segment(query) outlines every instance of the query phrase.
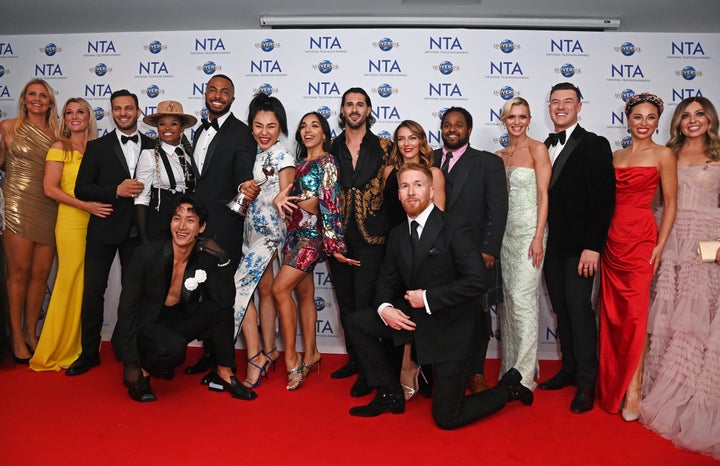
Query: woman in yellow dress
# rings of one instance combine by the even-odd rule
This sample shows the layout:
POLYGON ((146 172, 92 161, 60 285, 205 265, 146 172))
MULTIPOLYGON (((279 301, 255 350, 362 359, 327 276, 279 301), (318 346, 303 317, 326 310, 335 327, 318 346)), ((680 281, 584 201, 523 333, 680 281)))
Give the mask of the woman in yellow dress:
POLYGON ((97 137, 97 128, 93 110, 83 98, 70 98, 63 107, 61 114, 60 139, 53 144, 47 153, 43 184, 44 194, 59 203, 55 231, 58 259, 58 271, 47 313, 36 351, 30 362, 30 368, 35 371, 58 370, 68 366, 79 356, 81 349, 80 339, 81 331, 80 321, 84 276, 83 272, 87 226, 90 214, 104 217, 112 213, 112 205, 78 200, 74 196, 75 182, 87 141, 97 137))
POLYGON ((55 254, 55 240, 53 232, 57 213, 57 204, 43 194, 43 176, 45 157, 49 148, 56 138, 57 123, 57 109, 54 92, 48 83, 41 79, 32 79, 24 87, 19 96, 19 111, 17 117, 0 122, 0 165, 5 162, 6 176, 2 185, 5 201, 5 228, 2 238, 8 268, 7 289, 11 330, 11 351, 16 363, 27 364, 37 344, 36 328, 45 294, 47 281, 55 254))

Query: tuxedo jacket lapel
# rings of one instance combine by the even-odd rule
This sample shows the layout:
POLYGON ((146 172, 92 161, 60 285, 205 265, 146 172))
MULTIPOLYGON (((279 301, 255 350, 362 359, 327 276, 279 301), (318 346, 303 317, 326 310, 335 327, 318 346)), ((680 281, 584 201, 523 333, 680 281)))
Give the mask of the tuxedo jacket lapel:
POLYGON ((438 209, 434 208, 427 220, 414 252, 412 267, 412 281, 414 282, 418 273, 422 270, 424 261, 427 257, 434 243, 442 228, 443 222, 438 209))
POLYGON ((119 141, 118 142, 116 134, 114 134, 111 140, 113 151, 124 169, 129 178, 134 177, 134 174, 130 174, 129 168, 126 159, 119 141))
POLYGON ((409 232, 408 224, 406 219, 401 225, 402 234, 399 243, 400 255, 403 262, 397 265, 401 273, 409 283, 409 281, 413 265, 413 252, 409 232))
POLYGON ((579 126, 577 126, 555 161, 552 172, 550 186, 551 188, 560 175, 563 167, 569 157, 578 145, 584 132, 584 130, 579 126))

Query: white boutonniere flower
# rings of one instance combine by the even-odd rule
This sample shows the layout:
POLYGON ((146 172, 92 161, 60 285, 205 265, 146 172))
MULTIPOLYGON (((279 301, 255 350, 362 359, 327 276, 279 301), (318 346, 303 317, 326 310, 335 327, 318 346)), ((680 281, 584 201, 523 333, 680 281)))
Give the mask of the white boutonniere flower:
POLYGON ((194 291, 200 284, 206 281, 207 277, 207 273, 202 269, 198 269, 195 273, 194 277, 190 277, 185 280, 184 285, 186 289, 190 291, 194 291))

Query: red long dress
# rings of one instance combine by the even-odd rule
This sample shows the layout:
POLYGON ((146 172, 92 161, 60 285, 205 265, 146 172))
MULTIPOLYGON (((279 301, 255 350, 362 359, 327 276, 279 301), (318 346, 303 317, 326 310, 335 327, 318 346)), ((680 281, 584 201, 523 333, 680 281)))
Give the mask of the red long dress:
POLYGON ((657 240, 657 226, 650 207, 651 202, 658 185, 659 179, 657 167, 615 167, 616 181, 616 204, 601 262, 601 295, 599 319, 599 369, 597 386, 598 402, 601 408, 612 413, 617 413, 634 372, 640 360, 645 343, 653 266, 650 259, 657 240))

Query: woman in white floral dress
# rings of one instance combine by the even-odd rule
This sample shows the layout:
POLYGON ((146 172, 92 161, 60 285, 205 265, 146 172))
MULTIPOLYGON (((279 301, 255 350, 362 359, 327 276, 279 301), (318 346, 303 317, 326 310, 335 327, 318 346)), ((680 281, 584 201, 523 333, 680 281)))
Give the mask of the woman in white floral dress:
POLYGON ((281 133, 287 135, 287 121, 285 109, 277 98, 258 93, 250 103, 248 122, 258 146, 258 150, 252 175, 257 182, 268 180, 262 185, 260 195, 249 205, 244 224, 243 256, 235 275, 236 290, 235 311, 235 333, 242 327, 248 353, 247 375, 243 383, 250 388, 257 388, 263 376, 267 377, 267 369, 280 356, 275 344, 276 334, 275 325, 276 313, 271 292, 274 274, 272 265, 282 247, 285 236, 285 223, 272 202, 280 191, 292 184, 295 172, 295 158, 279 141, 281 133), (261 345, 258 327, 258 307, 263 341, 261 345), (259 295, 259 304, 256 308, 253 298, 256 288, 259 295))

